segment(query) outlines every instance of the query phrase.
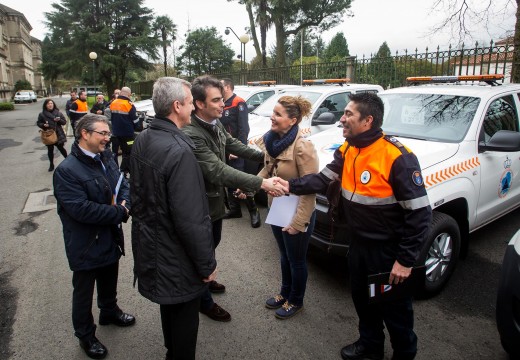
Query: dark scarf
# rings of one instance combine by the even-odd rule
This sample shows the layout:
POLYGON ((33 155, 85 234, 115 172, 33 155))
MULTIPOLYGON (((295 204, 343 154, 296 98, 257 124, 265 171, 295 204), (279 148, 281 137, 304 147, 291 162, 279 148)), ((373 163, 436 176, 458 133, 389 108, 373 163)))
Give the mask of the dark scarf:
POLYGON ((50 112, 46 109, 42 111, 43 118, 47 119, 47 120, 50 127, 55 129, 56 127, 56 123, 53 119, 59 116, 59 112, 57 109, 53 109, 53 110, 54 111, 50 112))
POLYGON ((347 137, 346 139, 349 144, 358 148, 366 147, 370 145, 383 136, 383 132, 381 128, 371 129, 364 132, 356 136, 351 138, 347 137))
POLYGON ((299 129, 298 125, 294 125, 287 133, 280 138, 279 135, 271 130, 266 133, 263 137, 264 142, 268 153, 272 158, 275 158, 292 144, 295 140, 298 133, 299 129))

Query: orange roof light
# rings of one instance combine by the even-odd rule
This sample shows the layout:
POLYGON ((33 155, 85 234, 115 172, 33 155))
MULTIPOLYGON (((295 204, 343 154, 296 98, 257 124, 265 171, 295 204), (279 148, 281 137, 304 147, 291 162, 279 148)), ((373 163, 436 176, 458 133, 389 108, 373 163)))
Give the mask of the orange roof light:
POLYGON ((350 78, 345 78, 343 79, 323 79, 307 80, 303 80, 303 85, 313 85, 332 84, 343 84, 347 83, 351 81, 350 78))
POLYGON ((407 77, 407 81, 416 83, 420 82, 441 83, 447 83, 463 81, 473 81, 494 82, 500 80, 504 78, 504 74, 493 74, 491 75, 467 75, 455 76, 457 75, 451 76, 427 76, 411 77, 407 77))
POLYGON ((247 85, 250 86, 256 86, 265 85, 269 86, 272 85, 276 85, 276 81, 272 80, 270 81, 255 81, 247 82, 247 85))

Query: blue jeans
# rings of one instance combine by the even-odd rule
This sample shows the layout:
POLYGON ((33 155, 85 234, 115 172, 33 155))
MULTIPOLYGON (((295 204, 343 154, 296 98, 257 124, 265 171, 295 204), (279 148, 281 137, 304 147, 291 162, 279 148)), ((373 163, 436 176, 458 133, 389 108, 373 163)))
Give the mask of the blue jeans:
POLYGON ((302 306, 305 292, 308 273, 306 258, 310 235, 312 234, 315 222, 315 211, 311 217, 307 231, 292 235, 287 232, 282 231, 282 227, 272 225, 272 230, 278 245, 280 252, 280 261, 282 277, 282 282, 280 294, 293 305, 302 306))

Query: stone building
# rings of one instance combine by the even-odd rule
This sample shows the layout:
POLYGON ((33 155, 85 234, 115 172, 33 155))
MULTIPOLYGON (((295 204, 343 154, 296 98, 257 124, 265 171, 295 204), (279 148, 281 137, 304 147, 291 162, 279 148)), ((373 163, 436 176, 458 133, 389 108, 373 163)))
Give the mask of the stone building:
POLYGON ((30 82, 34 91, 41 96, 45 96, 46 92, 44 78, 39 68, 42 62, 42 42, 30 35, 32 27, 23 14, 0 3, 0 101, 9 101, 14 95, 14 84, 19 80, 26 80, 30 82))

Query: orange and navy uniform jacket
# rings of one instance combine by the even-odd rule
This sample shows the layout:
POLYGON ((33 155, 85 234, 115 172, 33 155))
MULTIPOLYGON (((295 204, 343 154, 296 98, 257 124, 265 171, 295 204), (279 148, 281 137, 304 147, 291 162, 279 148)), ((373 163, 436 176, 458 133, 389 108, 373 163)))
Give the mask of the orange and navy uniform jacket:
POLYGON ((119 97, 113 100, 110 104, 112 131, 113 135, 117 137, 134 137, 134 126, 138 119, 137 113, 135 107, 129 98, 120 95, 119 97))
POLYGON ((240 97, 234 94, 224 103, 224 113, 220 120, 224 126, 228 133, 239 140, 244 144, 247 145, 248 134, 250 130, 248 122, 248 111, 246 102, 240 97))
POLYGON ((70 120, 74 123, 75 123, 80 119, 86 114, 87 114, 89 110, 88 107, 87 102, 79 99, 76 99, 71 105, 69 110, 70 114, 70 120))
POLYGON ((325 193, 329 183, 339 177, 341 181, 343 210, 351 235, 361 242, 365 239, 373 241, 395 241, 399 243, 399 249, 396 260, 403 266, 410 267, 415 264, 424 243, 431 220, 431 209, 424 185, 419 163, 415 155, 395 138, 383 135, 382 130, 373 131, 368 141, 359 147, 346 142, 335 151, 333 161, 318 174, 307 175, 301 178, 290 180, 290 192, 298 195, 314 192, 325 193))

